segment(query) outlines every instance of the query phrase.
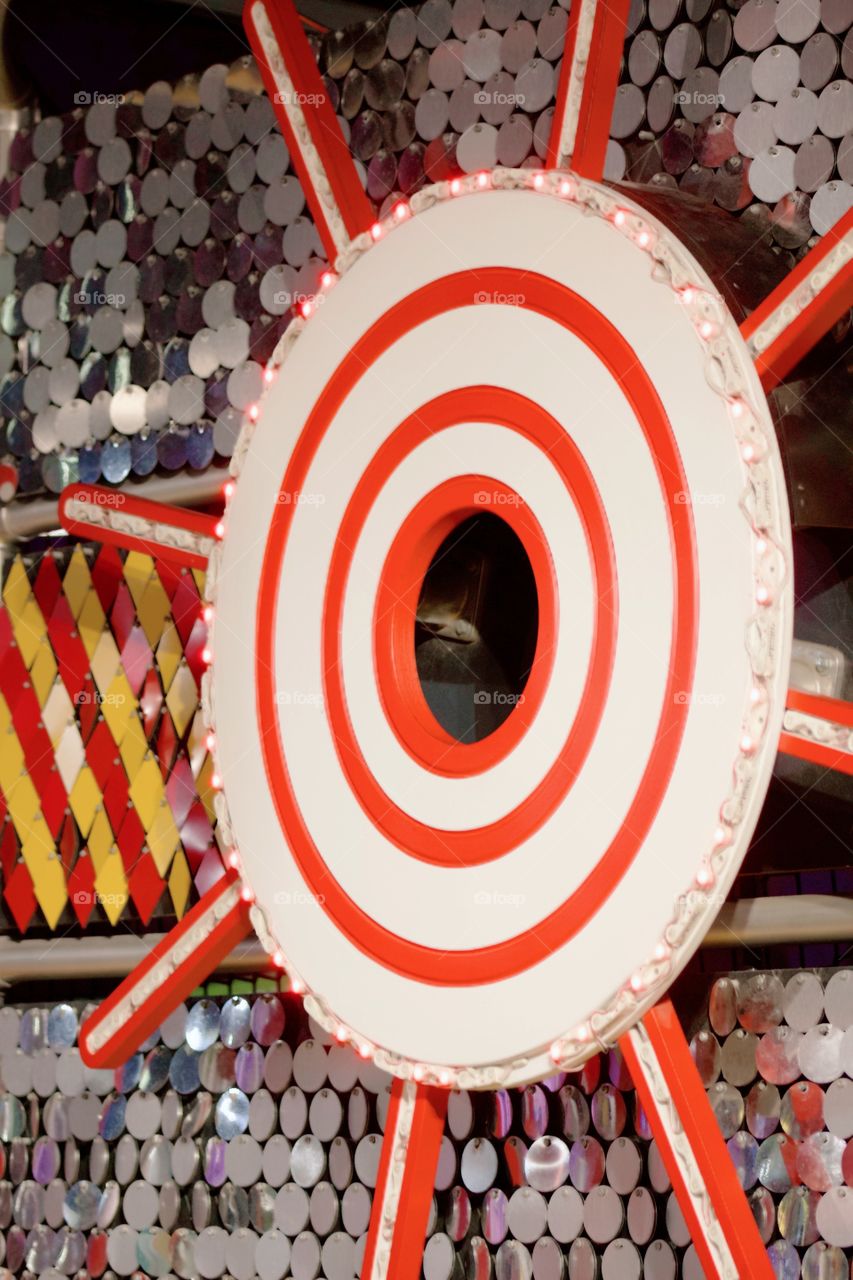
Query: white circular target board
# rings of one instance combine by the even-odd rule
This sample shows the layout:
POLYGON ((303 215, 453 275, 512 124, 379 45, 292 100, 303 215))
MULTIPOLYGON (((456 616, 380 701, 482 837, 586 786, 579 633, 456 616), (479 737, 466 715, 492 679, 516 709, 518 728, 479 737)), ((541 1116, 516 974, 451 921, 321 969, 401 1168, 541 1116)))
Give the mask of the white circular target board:
POLYGON ((401 1076, 471 1087, 518 1083, 574 1066, 627 1029, 674 979, 718 911, 741 861, 767 788, 784 707, 791 627, 790 532, 780 461, 767 403, 740 332, 710 279, 670 233, 622 195, 566 174, 501 170, 424 190, 353 245, 279 345, 271 381, 233 459, 237 480, 209 576, 214 618, 205 706, 216 735, 222 835, 253 894, 257 932, 306 990, 310 1013, 330 1031, 401 1076), (492 735, 472 744, 456 741, 429 712, 415 669, 414 616, 425 573, 437 549, 462 521, 488 510, 512 528, 528 557, 538 596, 537 650, 523 698, 492 735))

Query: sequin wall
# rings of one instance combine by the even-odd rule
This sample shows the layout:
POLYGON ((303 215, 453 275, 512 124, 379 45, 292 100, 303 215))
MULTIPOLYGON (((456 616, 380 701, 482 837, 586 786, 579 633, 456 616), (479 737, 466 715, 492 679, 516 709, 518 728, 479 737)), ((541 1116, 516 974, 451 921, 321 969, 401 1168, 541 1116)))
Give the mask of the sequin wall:
POLYGON ((133 929, 165 927, 221 874, 223 864, 214 842, 210 760, 198 704, 206 626, 201 616, 201 574, 175 569, 137 553, 121 555, 112 548, 80 545, 12 559, 3 582, 0 615, 0 824, 1 929, 6 932, 38 934, 112 928, 120 923, 133 929))
MULTIPOLYGON (((275 1280, 353 1280, 362 1258, 388 1105, 388 1077, 318 1031, 295 998, 263 980, 210 987, 180 1008, 129 1062, 114 1073, 85 1069, 74 1046, 83 1002, 16 1007, 12 1000, 0 1013, 0 1222, 3 1275, 164 1276, 275 1280)), ((593 1059, 581 1073, 562 1075, 520 1091, 451 1095, 423 1261, 423 1280, 700 1280, 702 1272, 659 1154, 618 1052, 593 1059)), ((853 1250, 853 970, 739 973, 716 979, 699 1012, 690 1047, 779 1280, 849 1280, 853 1250)))
MULTIPOLYGON (((295 311, 314 294, 323 264, 320 244, 272 110, 250 59, 116 100, 96 93, 64 118, 45 118, 16 136, 0 203, 7 216, 0 265, 0 403, 4 453, 18 474, 1 491, 57 491, 73 480, 119 484, 129 476, 206 467, 232 454, 243 410, 259 396, 263 366, 295 311)), ((781 252, 795 255, 836 220, 853 202, 853 0, 633 0, 607 159, 607 177, 681 189, 741 216, 781 252)), ((539 0, 430 0, 361 27, 315 39, 318 60, 368 192, 378 209, 430 182, 497 164, 539 166, 545 154, 567 21, 566 8, 539 0)))

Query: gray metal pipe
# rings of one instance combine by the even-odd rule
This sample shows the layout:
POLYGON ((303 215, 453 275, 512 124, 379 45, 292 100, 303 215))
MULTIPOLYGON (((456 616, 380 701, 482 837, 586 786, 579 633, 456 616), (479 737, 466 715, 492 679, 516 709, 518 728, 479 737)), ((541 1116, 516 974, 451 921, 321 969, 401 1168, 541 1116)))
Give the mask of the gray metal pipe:
MULTIPOLYGON (((122 491, 130 495, 163 503, 187 507, 202 506, 219 497, 229 474, 224 468, 211 468, 199 473, 181 473, 168 476, 157 476, 140 483, 126 485, 122 491)), ((59 528, 58 499, 52 498, 28 501, 21 498, 0 508, 0 542, 13 542, 36 536, 59 528)))
MULTIPOLYGON (((793 896, 743 900, 725 904, 702 944, 709 947, 757 946, 824 941, 853 941, 853 899, 824 895, 793 896)), ((163 935, 149 934, 142 936, 59 938, 52 940, 26 940, 0 939, 0 980, 9 983, 48 978, 78 979, 127 976, 163 935)), ((221 973, 245 974, 269 971, 271 962, 254 936, 241 943, 219 967, 221 973)))

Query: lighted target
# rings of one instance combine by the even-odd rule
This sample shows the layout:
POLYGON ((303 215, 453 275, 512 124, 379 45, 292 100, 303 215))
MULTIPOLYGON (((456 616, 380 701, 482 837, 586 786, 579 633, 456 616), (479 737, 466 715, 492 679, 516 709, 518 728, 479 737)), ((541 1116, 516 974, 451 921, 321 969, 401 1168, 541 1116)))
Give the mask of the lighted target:
POLYGON ((787 528, 780 469, 766 403, 743 340, 702 270, 650 217, 591 183, 520 172, 421 194, 411 215, 388 221, 314 304, 251 426, 215 572, 212 707, 228 821, 243 873, 266 920, 261 927, 311 993, 328 1026, 418 1077, 488 1084, 492 1066, 513 1080, 544 1074, 551 1057, 575 1061, 631 1023, 686 959, 731 881, 761 802, 775 750, 786 668, 787 528), (761 474, 761 514, 744 508, 753 468, 761 474))

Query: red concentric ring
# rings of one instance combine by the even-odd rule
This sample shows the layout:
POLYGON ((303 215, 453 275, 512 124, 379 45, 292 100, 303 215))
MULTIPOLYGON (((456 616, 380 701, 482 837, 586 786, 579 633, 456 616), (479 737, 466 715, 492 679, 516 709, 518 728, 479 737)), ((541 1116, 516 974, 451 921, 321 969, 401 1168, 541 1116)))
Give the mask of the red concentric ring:
POLYGON ((338 929, 355 947, 384 967, 427 984, 466 986, 498 981, 527 970, 566 944, 596 913, 628 870, 656 815, 665 794, 682 739, 689 701, 675 701, 676 691, 691 690, 697 643, 698 588, 695 539, 690 504, 675 504, 672 494, 689 491, 679 454, 662 402, 633 349, 601 313, 567 287, 539 275, 510 268, 489 268, 444 277, 407 296, 374 323, 342 361, 309 414, 282 481, 282 493, 302 490, 312 459, 335 414, 366 369, 403 334, 443 312, 468 305, 476 290, 488 289, 499 295, 523 294, 523 307, 548 317, 585 342, 606 367, 626 397, 647 440, 659 478, 673 556, 674 621, 668 675, 652 751, 636 793, 616 837, 578 888, 532 929, 493 945, 462 951, 442 951, 403 939, 377 922, 349 897, 331 874, 307 828, 291 784, 275 709, 275 634, 281 567, 295 509, 282 502, 275 507, 265 550, 258 598, 256 663, 257 713, 269 786, 283 832, 302 875, 338 929))
MULTIPOLYGON (((375 825, 404 852, 436 865, 473 866, 499 858, 533 834, 565 797, 589 752, 605 705, 615 649, 617 622, 617 585, 609 527, 598 492, 584 460, 568 434, 550 414, 518 393, 495 387, 469 387, 436 398, 411 415, 388 437, 365 471, 343 518, 329 570, 324 608, 324 651, 325 697, 338 755, 357 798, 375 825), (488 422, 515 430, 548 455, 566 490, 566 501, 577 508, 587 541, 597 607, 588 670, 578 710, 555 760, 535 789, 512 812, 486 826, 460 831, 439 830, 415 819, 398 807, 380 786, 363 758, 347 709, 340 649, 342 602, 354 552, 374 498, 406 456, 433 433, 470 421, 488 422)), ((552 565, 543 563, 544 536, 529 524, 525 535, 539 567, 537 582, 545 591, 547 653, 533 691, 539 703, 550 672, 556 623, 556 599, 552 565), (548 597, 555 598, 555 606, 548 610, 548 597)), ((396 593, 417 590, 428 560, 408 570, 392 558, 390 576, 386 570, 377 601, 377 616, 389 615, 396 593)), ((401 720, 407 714, 392 694, 395 679, 384 656, 391 642, 380 622, 376 638, 377 673, 383 694, 401 720)), ((412 636, 396 645, 408 664, 412 636)), ((490 751, 496 752, 517 733, 514 727, 490 751)))
MULTIPOLYGON (((558 593, 549 546, 537 519, 518 493, 496 479, 485 475, 464 475, 446 481, 424 497, 402 523, 383 566, 374 619, 374 661, 383 707, 400 744, 419 764, 433 772, 456 778, 482 773, 506 757, 520 742, 539 710, 551 675, 558 620, 558 593), (501 500, 501 518, 516 534, 527 556, 534 577, 538 606, 538 626, 534 657, 524 689, 508 717, 487 737, 477 742, 462 742, 446 731, 428 706, 417 667, 414 640, 414 627, 422 585, 435 554, 448 536, 470 517, 482 516, 485 509, 480 500, 485 489, 492 501, 501 500)), ((346 516, 340 531, 344 544, 346 516)))

